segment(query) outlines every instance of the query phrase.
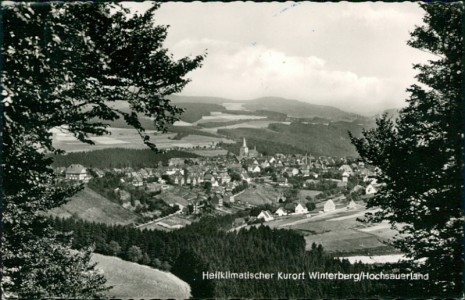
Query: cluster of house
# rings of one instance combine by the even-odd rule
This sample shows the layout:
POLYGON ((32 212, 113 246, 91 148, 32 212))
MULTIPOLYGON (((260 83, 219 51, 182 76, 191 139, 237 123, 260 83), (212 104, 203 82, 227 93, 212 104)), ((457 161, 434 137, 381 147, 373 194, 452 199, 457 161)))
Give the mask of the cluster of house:
POLYGON ((92 178, 87 168, 79 164, 71 164, 70 166, 66 167, 59 167, 55 168, 55 174, 60 178, 61 178, 72 181, 87 182, 92 178))
MULTIPOLYGON (((296 154, 290 155, 278 154, 271 156, 263 156, 255 149, 249 149, 245 138, 238 156, 228 155, 213 157, 185 158, 170 158, 167 164, 159 162, 156 168, 141 168, 137 170, 132 167, 104 169, 93 168, 89 169, 79 164, 73 164, 67 167, 56 168, 56 173, 64 179, 73 181, 88 182, 93 176, 102 177, 108 172, 121 175, 121 182, 138 188, 142 188, 149 192, 157 192, 172 188, 172 186, 187 186, 194 187, 210 183, 210 188, 208 192, 196 192, 182 197, 193 207, 193 213, 199 213, 209 203, 219 209, 226 203, 234 203, 234 189, 244 181, 251 182, 257 173, 263 173, 267 168, 271 168, 276 176, 276 184, 284 187, 288 186, 288 178, 298 176, 307 178, 304 184, 314 183, 318 181, 319 174, 332 170, 337 170, 342 173, 342 180, 330 179, 336 181, 339 186, 346 186, 350 176, 361 176, 367 184, 367 187, 357 186, 353 190, 365 189, 366 195, 374 194, 380 187, 373 178, 374 172, 365 167, 363 163, 350 163, 345 158, 318 157, 296 154), (233 173, 240 178, 231 178, 233 173)), ((301 204, 290 204, 277 210, 274 215, 295 214, 307 214, 307 208, 301 204)), ((130 194, 122 189, 115 189, 115 192, 123 203, 129 202, 130 194)), ((332 205, 328 204, 324 211, 329 211, 332 205)))
MULTIPOLYGON (((256 219, 261 219, 265 222, 274 220, 275 216, 280 217, 290 215, 296 215, 307 214, 308 210, 305 206, 300 203, 289 203, 283 207, 279 207, 273 214, 268 210, 262 210, 256 219)), ((324 213, 331 212, 336 210, 336 206, 333 200, 330 199, 325 202, 323 209, 320 213, 324 213)), ((357 206, 352 199, 346 207, 347 210, 354 210, 357 206)))
POLYGON ((295 154, 291 155, 277 154, 276 155, 267 157, 242 158, 241 163, 244 167, 243 172, 248 172, 250 175, 262 173, 268 169, 266 168, 271 168, 276 176, 276 184, 284 187, 289 186, 288 179, 292 177, 302 177, 307 179, 303 182, 304 187, 312 184, 319 183, 319 176, 323 173, 333 171, 341 173, 342 179, 329 178, 327 179, 336 183, 337 187, 346 187, 350 176, 356 176, 362 179, 370 186, 366 194, 374 193, 379 187, 373 180, 375 173, 365 166, 363 162, 353 163, 349 164, 343 159, 336 159, 328 157, 320 157, 316 158, 312 156, 295 154))

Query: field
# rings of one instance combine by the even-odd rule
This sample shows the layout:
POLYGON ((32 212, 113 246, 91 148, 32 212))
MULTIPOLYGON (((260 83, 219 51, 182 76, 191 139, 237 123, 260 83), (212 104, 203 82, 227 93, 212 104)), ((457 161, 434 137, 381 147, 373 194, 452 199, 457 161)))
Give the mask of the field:
POLYGON ((107 285, 113 287, 105 293, 107 297, 121 299, 127 298, 140 299, 188 299, 190 296, 190 286, 171 273, 162 271, 134 263, 122 260, 116 257, 106 256, 98 254, 93 254, 92 261, 97 263, 97 268, 103 271, 107 281, 107 285))
POLYGON ((363 217, 366 211, 362 205, 358 205, 355 210, 348 210, 343 207, 333 212, 316 215, 307 222, 289 226, 289 228, 302 232, 305 236, 308 248, 314 242, 321 245, 329 252, 346 253, 374 254, 385 253, 391 253, 395 250, 383 242, 387 241, 395 236, 396 232, 390 229, 388 224, 375 225, 367 226, 357 221, 357 217, 363 217))
POLYGON ((146 224, 138 227, 140 229, 156 230, 169 231, 173 230, 178 225, 182 226, 183 227, 191 224, 193 222, 179 215, 172 215, 156 222, 146 224))
POLYGON ((243 103, 233 102, 228 102, 226 103, 222 103, 222 107, 223 106, 228 110, 247 110, 243 105, 243 103))
POLYGON ((59 218, 68 218, 72 216, 75 216, 86 221, 103 223, 108 224, 119 224, 124 225, 134 223, 137 218, 136 214, 123 208, 117 204, 98 194, 92 190, 86 187, 86 188, 74 195, 69 202, 62 206, 51 210, 46 215, 61 217, 59 218))
POLYGON ((299 190, 299 194, 298 195, 299 199, 303 200, 307 197, 310 196, 308 197, 314 198, 316 195, 321 194, 321 191, 313 190, 299 190))
POLYGON ((288 123, 290 122, 281 122, 270 120, 244 120, 244 122, 242 122, 235 124, 223 126, 219 126, 210 128, 202 128, 201 130, 206 132, 215 133, 220 129, 226 129, 247 128, 267 128, 269 124, 274 123, 290 124, 288 123))
POLYGON ((220 112, 211 112, 211 115, 204 116, 198 121, 193 124, 199 124, 211 122, 224 122, 240 120, 266 119, 267 117, 266 116, 244 115, 229 114, 220 112))
POLYGON ((183 206, 186 206, 190 203, 186 200, 186 196, 188 198, 189 196, 187 195, 189 192, 188 188, 181 187, 175 186, 177 187, 172 187, 169 189, 161 191, 161 192, 157 197, 157 198, 162 199, 168 204, 179 204, 183 206))
MULTIPOLYGON (((135 130, 123 128, 110 128, 111 135, 107 136, 93 137, 90 138, 96 145, 90 145, 82 143, 72 136, 68 134, 60 132, 55 132, 53 140, 53 145, 68 152, 89 151, 110 148, 146 149, 148 147, 142 143, 142 139, 135 130)), ((224 138, 196 135, 189 135, 179 140, 172 139, 178 134, 174 133, 160 134, 153 131, 145 131, 151 137, 150 141, 157 145, 159 149, 179 148, 208 147, 218 142, 229 143, 233 143, 234 141, 224 138)))
POLYGON ((234 198, 236 201, 239 200, 244 203, 248 203, 249 204, 258 206, 259 205, 270 203, 276 203, 278 196, 279 192, 273 187, 269 185, 265 184, 264 185, 258 184, 251 184, 251 187, 245 190, 244 192, 234 198))
POLYGON ((363 216, 367 211, 362 203, 359 203, 355 209, 349 210, 341 204, 337 204, 336 210, 332 212, 322 213, 320 208, 319 208, 307 215, 294 215, 282 217, 278 217, 274 220, 264 224, 273 228, 283 228, 295 230, 303 234, 306 241, 306 247, 310 250, 312 243, 321 244, 327 252, 344 256, 357 255, 394 254, 399 253, 392 247, 384 243, 394 237, 397 232, 391 229, 388 223, 384 223, 373 225, 366 225, 359 222, 356 219, 363 216))

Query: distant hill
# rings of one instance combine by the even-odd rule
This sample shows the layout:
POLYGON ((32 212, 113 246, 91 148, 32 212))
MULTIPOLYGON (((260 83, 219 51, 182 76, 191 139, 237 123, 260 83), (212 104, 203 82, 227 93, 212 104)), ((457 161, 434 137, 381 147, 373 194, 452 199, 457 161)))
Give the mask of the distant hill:
POLYGON ((400 108, 392 108, 394 109, 389 109, 385 110, 381 113, 377 115, 380 115, 384 113, 387 113, 388 115, 389 116, 393 118, 393 119, 397 119, 399 116, 399 111, 402 109, 400 108))
POLYGON ((71 198, 69 202, 57 208, 55 208, 47 212, 47 215, 63 218, 67 218, 74 216, 85 221, 109 224, 127 225, 135 222, 138 216, 135 213, 125 209, 117 204, 100 195, 91 189, 86 187, 71 198))
POLYGON ((260 110, 264 110, 282 113, 286 114, 291 117, 302 118, 311 118, 315 117, 326 118, 332 120, 353 120, 361 116, 353 113, 349 113, 334 107, 325 105, 318 105, 296 100, 277 97, 264 97, 251 100, 234 100, 225 98, 213 97, 202 97, 180 96, 169 96, 168 98, 173 101, 174 104, 183 103, 207 103, 220 105, 224 103, 241 103, 246 108, 252 111, 260 110))
MULTIPOLYGON (((328 125, 318 124, 305 124, 296 122, 289 125, 274 123, 269 125, 268 128, 246 128, 224 129, 217 130, 219 134, 223 134, 239 141, 243 136, 249 141, 250 139, 249 147, 256 147, 259 152, 268 154, 281 153, 309 153, 313 155, 330 156, 358 156, 355 148, 351 143, 348 134, 349 129, 356 137, 361 134, 363 127, 351 122, 335 122, 328 125)), ((230 151, 236 152, 232 148, 230 151)))
POLYGON ((245 102, 243 106, 249 109, 254 110, 261 109, 286 113, 289 117, 308 118, 317 117, 330 119, 331 120, 353 120, 359 116, 355 114, 346 112, 331 106, 310 104, 310 103, 303 102, 296 100, 287 99, 276 97, 264 97, 245 102))
POLYGON ((222 103, 235 102, 244 102, 244 101, 228 99, 226 98, 216 97, 194 96, 169 95, 171 96, 166 97, 173 102, 172 103, 176 104, 183 103, 205 103, 216 104, 221 105, 222 103))
POLYGON ((105 293, 108 298, 117 299, 186 299, 190 298, 191 294, 191 290, 189 285, 171 273, 162 271, 138 264, 126 261, 116 257, 102 255, 94 253, 91 260, 97 263, 96 268, 102 270, 107 281, 107 285, 113 287, 105 293))

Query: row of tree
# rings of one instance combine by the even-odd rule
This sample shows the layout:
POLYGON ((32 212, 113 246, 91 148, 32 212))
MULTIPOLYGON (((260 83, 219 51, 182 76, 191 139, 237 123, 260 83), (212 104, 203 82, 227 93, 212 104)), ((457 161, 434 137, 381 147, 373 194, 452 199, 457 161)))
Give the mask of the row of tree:
POLYGON ((426 13, 423 19, 424 24, 415 28, 408 43, 412 47, 431 54, 431 60, 424 64, 415 64, 413 68, 418 71, 416 78, 420 84, 411 85, 407 90, 411 96, 407 99, 408 106, 400 110, 398 118, 392 121, 386 114, 377 119, 375 129, 364 131, 361 138, 352 137, 352 141, 358 152, 365 162, 379 168, 377 181, 386 185, 375 196, 368 201, 368 207, 381 208, 380 212, 368 216, 367 221, 378 221, 387 220, 393 225, 403 223, 400 229, 403 238, 398 239, 394 245, 413 259, 409 266, 411 270, 430 274, 432 283, 423 285, 423 293, 442 296, 449 295, 462 296, 464 288, 463 274, 464 266, 464 168, 464 130, 465 126, 464 83, 464 2, 444 3, 437 2, 430 4, 420 4, 426 13))
POLYGON ((149 149, 134 149, 113 148, 84 152, 74 152, 63 155, 53 155, 53 167, 67 167, 72 164, 81 164, 87 167, 100 168, 100 169, 113 168, 121 168, 130 167, 138 169, 146 167, 158 167, 160 162, 163 165, 167 165, 170 158, 194 158, 199 156, 195 154, 178 150, 171 150, 164 153, 158 153, 154 152, 149 149))
POLYGON ((79 249, 94 244, 96 251, 105 254, 116 255, 124 259, 156 267, 164 266, 165 270, 172 266, 170 271, 191 285, 193 297, 210 298, 236 297, 241 298, 277 298, 372 297, 386 294, 389 290, 387 282, 304 280, 306 281, 278 280, 275 276, 274 280, 232 280, 214 281, 202 279, 202 272, 213 271, 285 273, 297 273, 311 271, 352 273, 374 271, 375 267, 359 264, 352 265, 345 261, 341 261, 326 254, 322 247, 314 244, 309 252, 305 250, 306 243, 303 237, 293 231, 273 229, 263 226, 237 232, 228 232, 238 215, 219 217, 204 217, 198 222, 179 230, 169 232, 142 230, 126 226, 113 226, 90 223, 73 219, 64 220, 56 219, 50 221, 57 230, 66 232, 72 230, 74 234, 73 246, 79 249))

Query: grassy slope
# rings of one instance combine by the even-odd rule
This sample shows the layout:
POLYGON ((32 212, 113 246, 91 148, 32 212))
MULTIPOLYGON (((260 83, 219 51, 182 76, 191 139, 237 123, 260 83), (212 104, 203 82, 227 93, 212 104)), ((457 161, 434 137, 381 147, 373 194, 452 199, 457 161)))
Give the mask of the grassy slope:
POLYGON ((278 193, 273 187, 269 186, 256 185, 256 187, 247 189, 242 193, 234 198, 237 200, 254 205, 260 205, 267 204, 276 203, 278 195, 278 193))
POLYGON ((190 286, 186 283, 171 273, 165 272, 145 266, 122 260, 116 257, 106 256, 98 254, 94 254, 92 260, 98 263, 97 268, 102 269, 107 280, 107 285, 114 287, 106 292, 106 296, 113 298, 156 299, 154 298, 163 299, 188 299, 190 296, 190 286))
POLYGON ((131 224, 136 220, 137 216, 136 214, 119 206, 118 204, 114 203, 86 187, 86 188, 72 197, 70 201, 61 207, 55 208, 48 212, 49 215, 65 218, 69 218, 74 214, 79 218, 88 221, 109 224, 131 224))

